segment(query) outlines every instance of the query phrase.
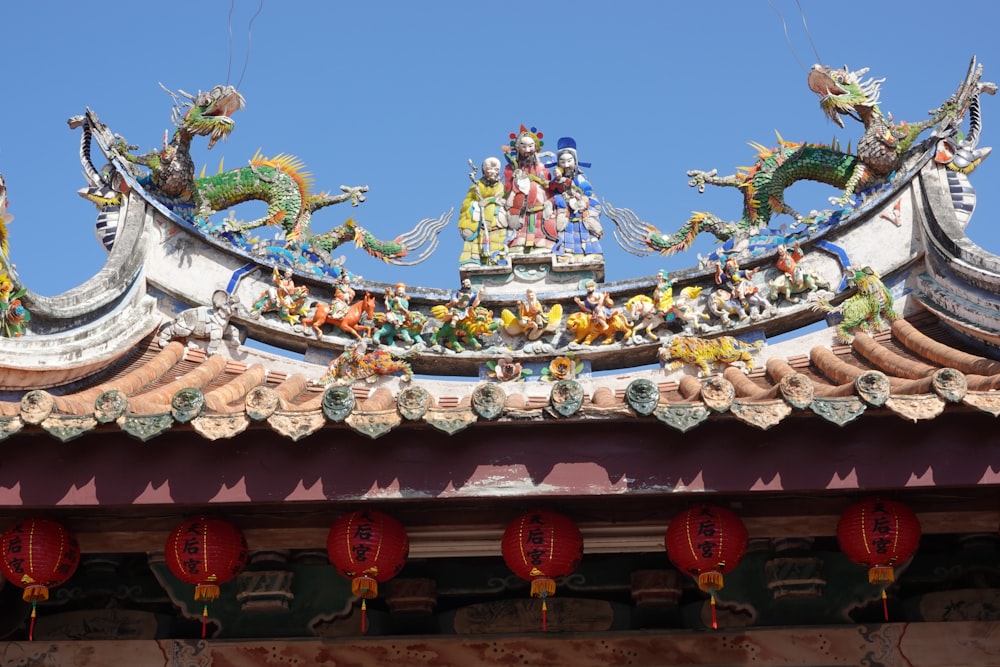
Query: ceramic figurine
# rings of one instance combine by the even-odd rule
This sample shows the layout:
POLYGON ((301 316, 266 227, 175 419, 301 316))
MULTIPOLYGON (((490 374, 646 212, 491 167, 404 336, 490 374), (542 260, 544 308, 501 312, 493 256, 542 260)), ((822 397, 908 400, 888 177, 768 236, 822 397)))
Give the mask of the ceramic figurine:
POLYGON ((539 152, 543 144, 541 140, 543 134, 522 127, 520 133, 513 136, 512 149, 504 151, 508 161, 504 171, 504 182, 509 230, 507 244, 512 253, 548 252, 557 237, 551 219, 552 206, 547 194, 551 175, 539 159, 539 152))
POLYGON ((460 265, 478 265, 491 266, 507 264, 507 214, 504 193, 504 185, 500 178, 502 168, 501 161, 495 157, 487 157, 482 164, 482 176, 477 180, 475 176, 475 167, 469 176, 473 183, 470 187, 463 203, 459 216, 459 230, 463 240, 463 248, 459 260, 460 265))
POLYGON ((569 137, 558 139, 556 153, 557 161, 554 167, 554 175, 549 185, 549 195, 552 201, 558 240, 551 252, 561 261, 570 261, 574 258, 603 255, 600 240, 604 233, 600 220, 600 206, 589 181, 580 168, 591 166, 586 163, 579 163, 575 140, 569 137))

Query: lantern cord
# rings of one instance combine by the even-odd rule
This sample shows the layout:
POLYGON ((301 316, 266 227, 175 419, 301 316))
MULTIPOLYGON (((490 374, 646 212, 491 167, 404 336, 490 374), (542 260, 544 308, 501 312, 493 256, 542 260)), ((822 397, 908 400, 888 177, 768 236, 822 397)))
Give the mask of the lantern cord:
POLYGON ((884 618, 887 623, 889 620, 887 605, 887 597, 885 589, 883 588, 881 595, 883 607, 884 618))
POLYGON ((717 630, 718 626, 716 608, 716 600, 714 588, 710 593, 710 603, 711 611, 712 625, 713 629, 717 630))
POLYGON ((361 630, 362 634, 367 634, 367 612, 366 599, 363 598, 361 608, 361 630))
POLYGON ((33 600, 30 618, 29 631, 29 641, 33 641, 33 634, 37 612, 37 601, 33 600))
POLYGON ((207 603, 203 605, 202 623, 202 627, 201 638, 204 639, 206 638, 206 630, 208 614, 208 605, 207 603))

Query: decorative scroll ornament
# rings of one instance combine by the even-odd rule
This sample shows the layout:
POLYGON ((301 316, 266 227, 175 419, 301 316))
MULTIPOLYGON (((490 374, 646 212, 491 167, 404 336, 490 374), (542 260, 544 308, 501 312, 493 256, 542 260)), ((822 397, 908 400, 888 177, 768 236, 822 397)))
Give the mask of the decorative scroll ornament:
POLYGON ((657 406, 659 399, 659 389, 654 383, 647 379, 638 379, 631 382, 626 389, 626 399, 630 407, 639 414, 645 416, 651 415, 657 406))
POLYGON ((472 406, 477 415, 485 419, 490 420, 495 419, 502 414, 507 398, 506 392, 496 383, 485 383, 476 387, 472 394, 471 401, 472 406))
POLYGON ((724 412, 730 409, 735 399, 735 389, 732 383, 723 377, 719 376, 712 376, 703 381, 701 393, 701 397, 706 406, 717 412, 724 412))
POLYGON ((204 408, 205 402, 205 398, 203 392, 197 388, 190 387, 182 389, 175 393, 171 401, 171 412, 175 420, 179 423, 186 423, 199 416, 204 408))
POLYGON ((691 404, 667 404, 657 407, 654 412, 657 419, 682 432, 686 432, 704 422, 710 415, 710 411, 701 403, 693 403, 691 404))
POLYGON ((961 403, 968 391, 968 382, 964 373, 952 368, 940 368, 933 373, 932 378, 932 387, 936 394, 945 400, 951 403, 961 403))
POLYGON ((255 421, 262 421, 268 419, 280 406, 280 400, 278 394, 273 388, 265 386, 258 386, 249 391, 246 398, 246 409, 248 417, 255 421))
POLYGON ((716 613, 716 591, 723 588, 725 574, 736 568, 746 551, 748 543, 748 532, 739 516, 728 509, 707 504, 697 504, 672 519, 666 532, 666 549, 671 560, 678 568, 696 579, 699 589, 710 594, 713 630, 718 628, 716 613))
POLYGON ((334 522, 328 534, 327 549, 331 563, 340 574, 352 580, 352 593, 362 598, 362 633, 367 632, 366 600, 378 597, 378 583, 383 583, 393 578, 403 569, 409 554, 409 539, 404 527, 393 517, 374 509, 363 509, 342 516, 334 522))
POLYGON ((322 401, 322 409, 327 418, 335 422, 343 422, 353 410, 355 406, 355 398, 353 393, 348 386, 329 386, 324 393, 322 401))
POLYGON ((184 521, 171 532, 166 541, 165 557, 169 570, 181 581, 195 586, 194 600, 204 602, 202 617, 202 638, 205 638, 208 613, 208 604, 219 597, 221 585, 231 580, 243 570, 248 560, 248 546, 243 534, 233 523, 217 518, 199 517, 184 521))
POLYGON ((555 412, 564 417, 570 416, 576 413, 582 406, 584 398, 584 392, 582 387, 576 380, 559 380, 552 388, 550 399, 551 405, 555 412))
POLYGON ((831 398, 815 398, 809 407, 818 415, 840 426, 847 424, 857 419, 866 409, 865 403, 856 397, 835 397, 831 398))
POLYGON ((15 523, 0 536, 0 571, 8 581, 24 590, 22 599, 32 605, 29 630, 29 640, 33 640, 33 633, 37 610, 37 602, 49 599, 49 588, 61 585, 71 578, 79 564, 80 552, 76 537, 72 532, 57 522, 41 518, 30 518, 15 523))
POLYGON ((24 422, 35 425, 40 424, 51 414, 55 406, 55 400, 53 396, 44 390, 33 390, 26 393, 21 400, 21 416, 24 422))
POLYGON ((814 398, 815 388, 810 378, 802 373, 794 372, 782 377, 779 385, 782 395, 787 402, 794 407, 800 409, 804 409, 810 405, 814 398))
POLYGON ((118 421, 120 428, 127 433, 143 442, 147 441, 170 429, 174 423, 173 414, 167 413, 148 415, 123 415, 118 421))
POLYGON ((855 387, 860 397, 867 403, 875 407, 879 407, 883 405, 889 397, 891 389, 889 379, 884 373, 877 371, 866 371, 858 376, 855 380, 855 387))
POLYGON ((12 416, 8 417, 0 417, 0 442, 23 429, 24 423, 20 416, 12 416))
POLYGON ((501 545, 504 561, 516 575, 530 582, 532 596, 542 598, 542 630, 547 630, 547 611, 546 598, 554 594, 556 589, 555 578, 569 575, 577 568, 583 556, 583 540, 580 531, 570 518, 552 511, 536 510, 524 514, 509 523, 504 532, 501 545))
POLYGON ((741 421, 764 430, 776 425, 791 414, 793 408, 782 399, 772 399, 774 400, 748 402, 734 401, 729 412, 741 421))
POLYGON ((413 421, 423 418, 431 404, 431 396, 427 390, 418 386, 413 386, 403 389, 400 393, 397 400, 397 408, 403 418, 413 421))
POLYGON ((894 567, 907 561, 917 550, 921 535, 919 520, 909 507, 899 502, 878 498, 869 498, 849 507, 841 515, 837 529, 837 538, 841 549, 854 563, 868 568, 869 583, 882 587, 881 595, 883 603, 884 618, 888 622, 888 612, 885 588, 895 580, 894 567))
POLYGON ((80 436, 94 429, 97 425, 96 419, 90 415, 52 415, 41 422, 40 426, 48 433, 62 442, 67 442, 80 436))
POLYGON ((123 416, 128 408, 128 402, 127 397, 122 391, 115 389, 103 392, 95 401, 94 406, 94 415, 99 423, 111 423, 123 416))
POLYGON ((354 412, 345 419, 345 423, 354 430, 365 435, 370 438, 375 439, 389 433, 402 422, 402 418, 394 410, 384 410, 375 412, 354 412))

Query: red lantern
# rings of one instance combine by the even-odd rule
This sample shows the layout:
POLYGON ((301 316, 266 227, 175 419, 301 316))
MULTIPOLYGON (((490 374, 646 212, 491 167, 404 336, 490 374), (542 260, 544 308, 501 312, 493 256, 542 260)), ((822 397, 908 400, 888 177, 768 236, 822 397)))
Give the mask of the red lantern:
POLYGON ((49 599, 49 588, 63 584, 73 575, 79 564, 80 552, 77 540, 73 533, 57 522, 41 518, 29 518, 16 523, 0 536, 0 548, 2 555, 0 570, 8 581, 24 589, 23 599, 32 604, 31 619, 29 629, 29 640, 33 639, 33 631, 37 610, 37 602, 49 599))
POLYGON ((543 632, 546 628, 547 614, 546 598, 556 592, 555 578, 571 574, 580 563, 583 553, 583 540, 579 529, 570 518, 554 512, 539 510, 524 514, 514 520, 506 527, 502 540, 502 554, 507 565, 515 574, 531 583, 531 596, 542 598, 542 614, 543 632))
POLYGON ((740 517, 728 509, 707 504, 697 504, 672 519, 666 532, 666 548, 671 561, 682 571, 696 578, 700 590, 709 594, 711 601, 712 627, 718 629, 715 592, 724 587, 724 575, 735 569, 744 555, 748 544, 748 533, 740 517))
POLYGON ((837 537, 841 550, 855 563, 869 568, 868 575, 870 584, 882 586, 882 594, 884 617, 888 621, 888 614, 885 587, 894 581, 894 567, 908 560, 918 548, 921 535, 919 520, 910 508, 899 502, 877 498, 870 498, 848 507, 840 517, 837 529, 837 537))
POLYGON ((172 531, 166 542, 165 553, 168 568, 181 581, 195 586, 194 600, 204 601, 203 612, 202 637, 205 637, 209 603, 219 597, 221 585, 229 581, 242 571, 248 560, 248 547, 244 536, 238 528, 227 521, 218 518, 198 517, 186 521, 172 531))
POLYGON ((366 601, 378 596, 378 583, 390 580, 404 568, 409 552, 409 539, 404 527, 393 517, 374 509, 362 509, 340 517, 331 527, 327 542, 328 554, 331 562, 340 574, 352 580, 352 593, 362 598, 362 632, 367 632, 366 613, 366 601))

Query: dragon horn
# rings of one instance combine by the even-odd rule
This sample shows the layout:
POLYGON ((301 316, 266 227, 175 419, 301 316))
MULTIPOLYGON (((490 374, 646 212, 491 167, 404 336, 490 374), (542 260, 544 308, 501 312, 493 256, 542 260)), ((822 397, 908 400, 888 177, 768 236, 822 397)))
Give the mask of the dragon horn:
POLYGON ((180 97, 184 97, 192 101, 196 98, 193 96, 180 89, 176 93, 165 86, 162 82, 158 82, 158 84, 161 88, 163 90, 175 100, 176 103, 180 97))

